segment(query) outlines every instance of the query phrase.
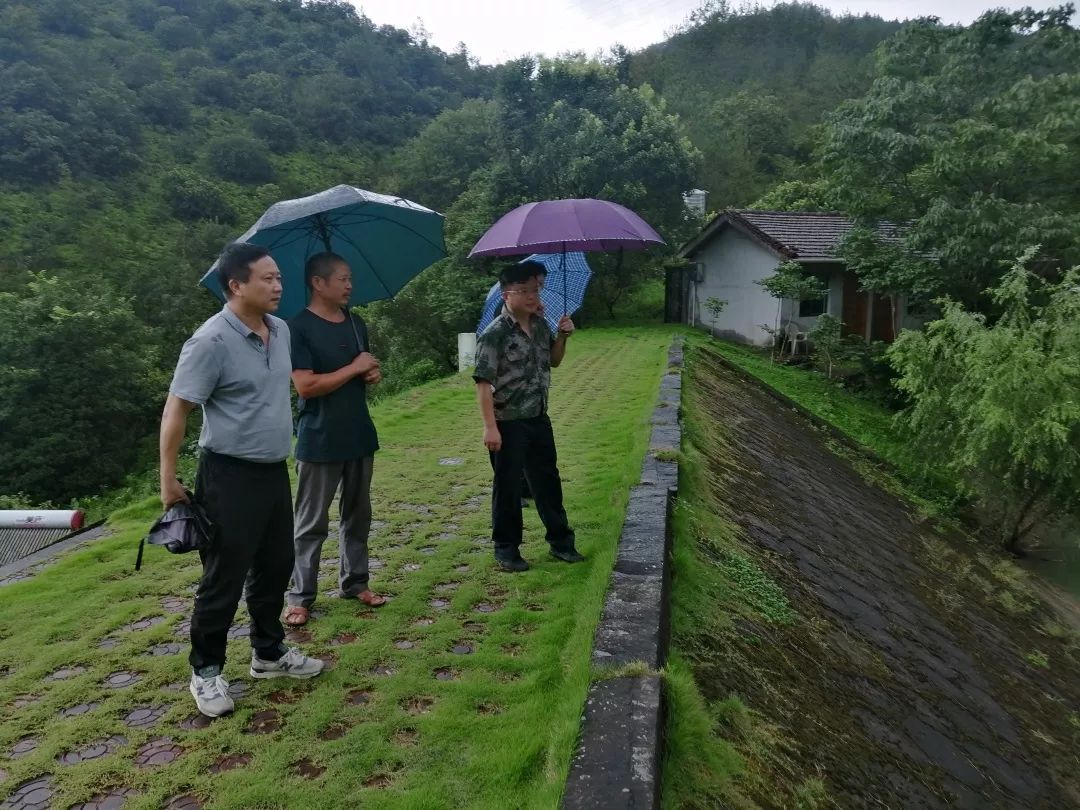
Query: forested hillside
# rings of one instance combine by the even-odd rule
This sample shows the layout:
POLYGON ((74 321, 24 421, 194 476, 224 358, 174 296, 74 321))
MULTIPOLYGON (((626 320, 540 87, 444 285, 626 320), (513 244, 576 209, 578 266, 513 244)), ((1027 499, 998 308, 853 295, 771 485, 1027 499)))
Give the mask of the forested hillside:
POLYGON ((702 6, 674 37, 629 57, 629 78, 635 83, 649 83, 684 121, 688 135, 706 157, 697 183, 709 193, 710 209, 751 204, 777 181, 789 179, 798 166, 810 158, 812 150, 811 126, 820 123, 841 101, 861 95, 869 88, 873 73, 875 48, 899 29, 901 24, 870 16, 835 16, 811 4, 781 3, 771 8, 737 11, 725 0, 715 0, 702 6))

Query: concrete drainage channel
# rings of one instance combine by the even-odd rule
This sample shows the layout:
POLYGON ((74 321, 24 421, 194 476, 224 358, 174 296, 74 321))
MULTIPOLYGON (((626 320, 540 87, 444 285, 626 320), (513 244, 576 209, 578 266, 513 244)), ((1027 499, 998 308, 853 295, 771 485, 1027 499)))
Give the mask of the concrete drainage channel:
POLYGON ((639 483, 632 489, 608 593, 594 641, 593 663, 612 673, 593 682, 588 693, 579 741, 568 778, 562 806, 568 810, 595 810, 602 808, 644 810, 659 806, 659 774, 663 721, 661 670, 665 660, 668 640, 669 560, 671 513, 678 480, 678 451, 681 445, 680 409, 681 401, 682 337, 677 337, 669 350, 668 369, 662 380, 658 402, 651 419, 652 432, 639 483))

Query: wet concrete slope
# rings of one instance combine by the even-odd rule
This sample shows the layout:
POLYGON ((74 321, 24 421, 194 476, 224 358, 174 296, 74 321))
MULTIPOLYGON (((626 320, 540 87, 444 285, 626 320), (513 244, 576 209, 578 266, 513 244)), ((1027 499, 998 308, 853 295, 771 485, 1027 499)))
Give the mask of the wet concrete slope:
POLYGON ((1080 807, 1079 727, 1080 667, 1068 642, 1045 632, 1053 617, 1044 606, 1014 598, 992 561, 972 559, 972 542, 926 524, 902 501, 866 480, 849 461, 829 450, 830 435, 703 351, 696 354, 695 371, 698 406, 707 409, 721 442, 711 461, 719 500, 756 559, 782 588, 800 618, 789 627, 743 621, 715 644, 722 651, 703 680, 711 698, 737 692, 796 745, 787 758, 808 776, 821 776, 832 798, 844 807, 1080 807))

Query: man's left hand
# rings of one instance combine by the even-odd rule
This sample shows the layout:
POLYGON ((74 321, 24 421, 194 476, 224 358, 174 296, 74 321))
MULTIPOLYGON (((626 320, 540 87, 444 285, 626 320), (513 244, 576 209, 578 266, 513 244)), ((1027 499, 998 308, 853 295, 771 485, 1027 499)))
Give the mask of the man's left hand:
POLYGON ((567 337, 575 331, 575 326, 569 315, 563 315, 558 324, 558 328, 559 336, 563 337, 567 337))
POLYGON ((381 371, 379 367, 375 367, 363 375, 363 381, 367 384, 371 385, 379 383, 381 380, 381 371))

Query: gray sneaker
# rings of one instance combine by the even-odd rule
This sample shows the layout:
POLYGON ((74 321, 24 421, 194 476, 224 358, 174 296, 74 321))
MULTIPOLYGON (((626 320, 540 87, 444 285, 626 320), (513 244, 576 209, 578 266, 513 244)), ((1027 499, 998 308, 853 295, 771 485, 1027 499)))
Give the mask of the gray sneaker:
POLYGON ((251 660, 250 675, 255 678, 266 678, 287 677, 306 679, 319 675, 325 669, 325 662, 319 659, 308 657, 295 648, 289 648, 281 658, 275 661, 267 661, 259 658, 253 651, 251 660))
POLYGON ((211 717, 219 717, 234 710, 234 702, 228 693, 229 683, 219 674, 203 677, 193 672, 190 680, 189 689, 196 702, 199 711, 204 715, 211 717))

